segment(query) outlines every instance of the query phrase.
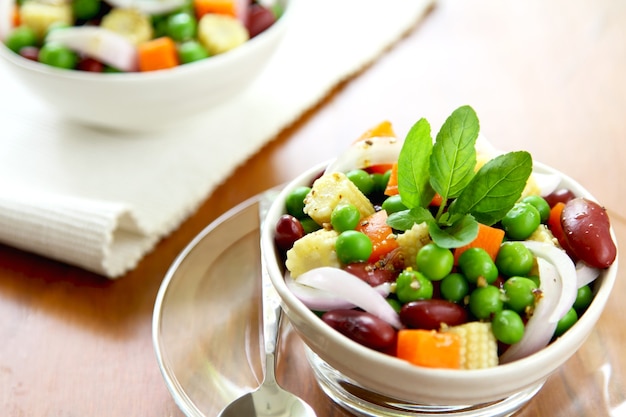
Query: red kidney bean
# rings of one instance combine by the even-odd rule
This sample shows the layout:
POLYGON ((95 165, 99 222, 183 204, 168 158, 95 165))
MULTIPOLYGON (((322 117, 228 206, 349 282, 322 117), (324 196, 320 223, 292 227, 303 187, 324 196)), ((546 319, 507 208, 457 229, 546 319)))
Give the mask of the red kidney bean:
POLYGON ((605 209, 597 203, 584 198, 579 197, 566 202, 561 215, 561 222, 567 244, 575 257, 594 267, 601 268, 606 268, 612 264, 616 257, 617 248, 610 234, 610 222, 605 209))
POLYGON ((286 251, 290 249, 296 241, 304 236, 304 230, 300 221, 293 216, 286 214, 280 217, 275 227, 275 242, 278 247, 283 250, 286 251))
POLYGON ((548 195, 544 197, 548 203, 550 207, 552 207, 559 202, 566 203, 570 200, 576 197, 574 193, 570 190, 565 188, 561 188, 554 191, 548 195))
POLYGON ((249 6, 248 16, 246 24, 250 38, 253 38, 274 24, 276 19, 271 10, 259 4, 254 3, 249 6))
POLYGON ((334 329, 356 342, 373 349, 378 350, 384 350, 394 346, 396 339, 396 331, 390 324, 370 313, 357 310, 345 309, 338 309, 325 312, 322 316, 322 320, 334 329))
POLYGON ((394 282, 398 274, 399 273, 391 269, 380 268, 375 265, 367 263, 353 263, 348 265, 343 269, 358 277, 372 286, 377 286, 386 282, 394 282))
POLYGON ((410 328, 431 330, 440 328, 442 324, 453 326, 462 324, 468 322, 468 315, 466 309, 458 304, 441 299, 430 299, 426 300, 418 300, 409 302, 403 305, 400 312, 400 319, 403 324, 410 328))

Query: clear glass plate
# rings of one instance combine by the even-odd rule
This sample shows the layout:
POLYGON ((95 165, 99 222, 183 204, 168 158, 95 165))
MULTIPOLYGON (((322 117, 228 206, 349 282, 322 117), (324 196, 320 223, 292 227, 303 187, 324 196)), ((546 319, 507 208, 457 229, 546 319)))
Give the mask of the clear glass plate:
POLYGON ((202 231, 185 249, 170 268, 157 295, 153 320, 153 338, 158 361, 167 385, 177 404, 187 416, 215 416, 229 401, 258 386, 262 376, 259 304, 260 288, 258 277, 260 277, 259 224, 256 201, 249 201, 226 213, 202 231))
MULTIPOLYGON (((157 295, 153 319, 153 341, 159 366, 168 388, 179 408, 189 417, 215 417, 224 406, 242 394, 259 386, 263 374, 260 299, 259 197, 255 197, 230 210, 204 229, 183 251, 170 268, 157 295)), ((308 400, 320 415, 328 415, 335 408, 318 387, 306 358, 302 342, 285 319, 281 335, 276 375, 281 385, 308 400)))

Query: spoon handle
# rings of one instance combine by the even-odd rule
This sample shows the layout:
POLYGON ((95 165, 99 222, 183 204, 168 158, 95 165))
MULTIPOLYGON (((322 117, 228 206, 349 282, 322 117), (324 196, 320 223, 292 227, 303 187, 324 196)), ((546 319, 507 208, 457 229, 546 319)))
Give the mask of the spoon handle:
MULTIPOLYGON (((261 266, 262 288, 263 324, 263 330, 265 351, 266 355, 270 355, 274 356, 278 340, 280 319, 282 311, 280 303, 280 298, 273 285, 267 271, 265 256, 261 247, 261 266)), ((278 190, 273 189, 266 192, 261 196, 259 203, 259 212, 261 228, 265 220, 267 211, 278 194, 278 190)))

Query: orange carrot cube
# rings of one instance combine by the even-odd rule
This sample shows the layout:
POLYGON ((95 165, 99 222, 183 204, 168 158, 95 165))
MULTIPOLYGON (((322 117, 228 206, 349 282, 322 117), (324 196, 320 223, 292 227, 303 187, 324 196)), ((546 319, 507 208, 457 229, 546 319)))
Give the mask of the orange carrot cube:
POLYGON ((398 332, 397 347, 397 357, 406 360, 415 365, 433 368, 437 368, 460 369, 461 357, 461 343, 460 338, 457 334, 447 333, 441 333, 434 330, 412 329, 403 329, 398 332))

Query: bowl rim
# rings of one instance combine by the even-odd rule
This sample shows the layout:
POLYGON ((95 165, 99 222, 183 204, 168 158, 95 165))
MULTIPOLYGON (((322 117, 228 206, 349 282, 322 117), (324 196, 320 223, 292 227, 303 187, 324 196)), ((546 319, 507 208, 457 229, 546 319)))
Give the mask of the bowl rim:
MULTIPOLYGON (((273 241, 273 223, 283 211, 282 203, 289 192, 306 181, 311 181, 329 165, 327 161, 314 166, 302 173, 284 187, 270 209, 262 230, 262 246, 270 276, 277 291, 281 296, 283 305, 289 317, 291 309, 305 319, 313 332, 319 332, 333 342, 353 351, 359 357, 367 358, 373 365, 388 367, 392 370, 413 375, 414 379, 422 378, 453 379, 468 382, 477 381, 484 378, 505 378, 515 374, 521 368, 531 368, 541 365, 544 371, 540 377, 546 377, 565 362, 570 356, 562 353, 569 352, 575 353, 589 336, 589 328, 593 327, 602 313, 610 295, 617 275, 618 263, 617 257, 612 265, 603 271, 599 279, 601 283, 596 289, 593 300, 585 312, 574 325, 563 335, 538 352, 521 359, 489 368, 470 370, 438 369, 414 366, 396 357, 370 349, 355 342, 328 327, 317 316, 292 294, 285 284, 279 265, 277 253, 273 241), (577 346, 572 350, 568 345, 575 342, 577 346), (550 364, 547 370, 542 364, 550 364)), ((560 175, 562 183, 569 183, 576 194, 597 201, 582 185, 567 175, 545 164, 533 161, 533 172, 537 172, 560 175)), ((612 227, 611 232, 614 241, 617 241, 612 227)), ((323 351, 320 355, 324 360, 323 351)), ((298 327, 294 326, 299 333, 298 327)))
POLYGON ((215 55, 200 61, 193 62, 168 69, 142 72, 129 72, 109 73, 105 74, 85 71, 62 69, 30 60, 23 57, 8 49, 3 40, 0 40, 0 56, 19 68, 49 76, 57 77, 69 80, 78 80, 104 82, 110 81, 118 83, 123 82, 133 83, 158 81, 187 76, 218 68, 227 66, 244 58, 249 51, 261 48, 265 44, 271 43, 275 38, 279 37, 286 31, 288 23, 293 13, 293 5, 298 0, 280 0, 284 5, 283 12, 273 25, 253 38, 248 39, 245 43, 225 53, 215 55))

